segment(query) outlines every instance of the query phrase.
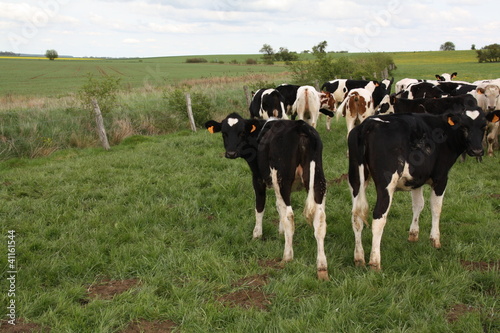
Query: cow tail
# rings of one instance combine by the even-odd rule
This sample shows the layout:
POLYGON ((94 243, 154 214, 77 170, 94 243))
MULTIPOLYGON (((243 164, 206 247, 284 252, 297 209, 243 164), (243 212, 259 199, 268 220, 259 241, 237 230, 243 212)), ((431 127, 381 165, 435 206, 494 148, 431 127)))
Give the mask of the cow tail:
POLYGON ((368 174, 365 158, 365 145, 363 140, 360 135, 361 133, 360 128, 355 127, 349 134, 348 138, 349 156, 349 171, 348 178, 352 196, 353 196, 353 205, 352 209, 353 219, 361 219, 365 225, 368 226, 368 222, 367 218, 368 212, 368 202, 366 196, 366 187, 368 174))
POLYGON ((344 118, 345 116, 345 109, 347 102, 348 98, 345 98, 343 102, 340 105, 335 114, 336 116, 336 120, 338 121, 341 114, 344 118))
POLYGON ((305 89, 305 101, 304 112, 307 111, 309 111, 309 101, 310 95, 309 97, 310 91, 307 89, 305 89))

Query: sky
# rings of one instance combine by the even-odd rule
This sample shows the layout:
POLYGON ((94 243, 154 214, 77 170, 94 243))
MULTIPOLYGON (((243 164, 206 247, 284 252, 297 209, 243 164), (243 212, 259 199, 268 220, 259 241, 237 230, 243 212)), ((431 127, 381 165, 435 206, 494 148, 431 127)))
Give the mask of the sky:
POLYGON ((0 0, 0 51, 31 54, 44 54, 47 49, 55 49, 59 55, 69 55, 77 57, 150 57, 183 55, 258 54, 264 44, 269 44, 276 52, 281 47, 300 53, 313 47, 323 41, 327 42, 327 51, 367 52, 395 51, 427 51, 436 50, 447 41, 453 42, 457 50, 469 50, 473 44, 478 48, 500 42, 499 0, 387 0, 383 1, 363 0, 330 0, 326 1, 282 0, 98 0, 73 1, 69 0, 0 0))

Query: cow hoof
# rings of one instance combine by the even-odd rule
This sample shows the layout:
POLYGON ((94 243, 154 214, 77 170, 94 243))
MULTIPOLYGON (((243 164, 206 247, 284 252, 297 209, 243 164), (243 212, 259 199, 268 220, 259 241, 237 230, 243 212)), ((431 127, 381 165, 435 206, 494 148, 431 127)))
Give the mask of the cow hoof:
POLYGON ((317 273, 318 279, 322 281, 329 281, 328 271, 326 270, 318 270, 317 273))
POLYGON ((437 248, 435 249, 440 249, 441 247, 440 241, 439 240, 431 239, 430 238, 432 247, 437 248))
POLYGON ((419 234, 414 232, 410 232, 408 240, 410 242, 417 242, 419 238, 419 234))
POLYGON ((380 272, 381 270, 381 265, 376 263, 371 263, 369 264, 372 271, 376 272, 380 272))
POLYGON ((358 267, 365 267, 365 261, 363 260, 355 260, 355 266, 358 267))

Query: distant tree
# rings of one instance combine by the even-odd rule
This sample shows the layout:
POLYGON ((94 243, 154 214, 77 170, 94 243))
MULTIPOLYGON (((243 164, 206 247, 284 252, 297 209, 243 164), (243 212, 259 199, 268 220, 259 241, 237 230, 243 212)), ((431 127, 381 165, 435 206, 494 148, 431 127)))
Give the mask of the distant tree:
POLYGON ((455 49, 455 44, 453 42, 449 41, 446 42, 440 46, 440 51, 454 51, 455 49))
POLYGON ((472 50, 476 50, 476 48, 475 44, 472 44, 471 49, 472 50))
POLYGON ((299 58, 297 53, 292 51, 290 51, 285 47, 280 47, 279 51, 274 54, 274 59, 277 61, 282 61, 286 62, 297 61, 299 58))
POLYGON ((46 51, 45 55, 49 60, 53 60, 57 58, 58 58, 58 54, 56 50, 52 49, 46 51))
POLYGON ((491 44, 484 47, 479 50, 476 50, 478 60, 480 63, 485 62, 500 62, 500 44, 491 44))
POLYGON ((263 58, 265 63, 268 64, 273 64, 274 56, 275 52, 273 48, 268 44, 264 44, 262 48, 258 51, 261 53, 263 53, 263 58))
POLYGON ((326 53, 327 41, 322 41, 324 42, 321 42, 317 45, 312 47, 312 52, 316 57, 326 55, 326 53))

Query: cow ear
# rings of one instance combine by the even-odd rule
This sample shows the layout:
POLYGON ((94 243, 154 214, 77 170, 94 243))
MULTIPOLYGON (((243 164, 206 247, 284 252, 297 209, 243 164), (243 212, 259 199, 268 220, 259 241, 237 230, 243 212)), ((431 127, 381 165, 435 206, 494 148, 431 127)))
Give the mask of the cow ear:
POLYGON ((211 121, 207 121, 204 126, 211 134, 216 133, 221 131, 221 123, 217 122, 213 120, 209 120, 211 121))
POLYGON ((490 112, 486 115, 486 119, 492 123, 495 123, 500 122, 500 112, 498 109, 497 111, 491 112, 490 112))
POLYGON ((247 133, 251 134, 260 132, 259 131, 259 124, 258 120, 252 119, 251 120, 247 120, 245 125, 247 133))
POLYGON ((458 74, 456 73, 458 72, 455 72, 451 74, 451 79, 455 78, 458 74))
POLYGON ((449 113, 445 116, 446 118, 446 122, 452 127, 456 126, 457 123, 459 123, 459 118, 456 114, 450 113, 449 113))

